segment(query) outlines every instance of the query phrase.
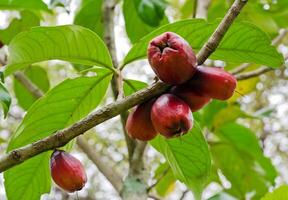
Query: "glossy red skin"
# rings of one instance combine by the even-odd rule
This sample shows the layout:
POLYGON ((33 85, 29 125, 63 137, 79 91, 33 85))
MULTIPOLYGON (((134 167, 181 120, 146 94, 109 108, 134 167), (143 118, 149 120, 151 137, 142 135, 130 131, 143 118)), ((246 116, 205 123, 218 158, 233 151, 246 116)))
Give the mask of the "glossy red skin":
POLYGON ((192 87, 200 94, 204 96, 220 100, 226 100, 230 98, 234 93, 237 83, 237 81, 235 77, 231 74, 227 72, 222 68, 216 67, 210 67, 198 66, 195 74, 192 79, 188 81, 188 84, 192 87))
POLYGON ((152 107, 151 114, 151 119, 155 129, 159 133, 167 138, 175 137, 186 134, 193 126, 193 118, 192 113, 188 105, 182 100, 176 96, 172 94, 163 94, 155 101, 152 107))
POLYGON ((208 103, 210 102, 211 98, 204 96, 198 93, 194 88, 187 84, 185 84, 181 85, 175 86, 171 88, 170 92, 178 97, 188 104, 192 112, 195 112, 199 110, 208 103))
POLYGON ((185 82, 191 78, 194 74, 196 70, 196 57, 192 49, 188 43, 182 38, 178 35, 174 33, 170 32, 166 32, 161 35, 157 37, 150 41, 147 52, 148 56, 148 60, 153 70, 159 78, 161 80, 166 83, 174 85, 181 84, 185 82))
POLYGON ((69 192, 72 192, 77 191, 82 189, 87 181, 87 178, 85 170, 83 166, 80 161, 71 155, 64 151, 60 150, 55 150, 51 156, 50 163, 50 167, 51 175, 55 183, 60 187, 65 190, 69 192))
POLYGON ((128 118, 127 117, 126 128, 127 132, 130 137, 136 139, 143 141, 148 141, 156 137, 157 133, 153 126, 150 116, 151 114, 151 108, 153 104, 154 101, 150 101, 142 104, 137 105, 134 109, 134 110, 130 112, 128 118))

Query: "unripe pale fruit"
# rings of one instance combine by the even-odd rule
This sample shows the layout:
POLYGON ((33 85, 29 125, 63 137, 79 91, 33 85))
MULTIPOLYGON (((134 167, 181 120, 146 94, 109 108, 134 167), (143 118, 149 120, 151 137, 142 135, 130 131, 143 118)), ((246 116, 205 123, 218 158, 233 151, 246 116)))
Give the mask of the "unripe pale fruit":
POLYGON ((156 131, 167 138, 179 136, 184 134, 188 132, 192 128, 193 124, 193 118, 192 113, 188 105, 182 100, 176 96, 172 94, 163 94, 155 101, 152 107, 151 114, 151 119, 156 131))
POLYGON ((198 93, 194 88, 187 84, 185 84, 181 85, 175 86, 171 88, 170 92, 178 97, 188 104, 192 112, 195 112, 202 108, 205 105, 210 102, 211 98, 207 97, 204 96, 198 93))
POLYGON ((174 85, 181 84, 185 82, 191 78, 194 74, 196 70, 196 57, 192 49, 188 43, 182 38, 178 35, 174 33, 170 32, 166 32, 161 35, 157 37, 150 41, 147 52, 148 56, 148 60, 153 70, 159 78, 161 80, 166 83, 174 85))
POLYGON ((153 139, 157 134, 156 130, 155 130, 151 121, 150 115, 152 106, 154 101, 149 101, 142 104, 137 105, 134 109, 134 110, 129 113, 126 124, 126 128, 128 135, 132 138, 144 141, 147 141, 153 139))
POLYGON ((87 181, 87 177, 83 166, 80 161, 71 155, 64 151, 60 150, 55 150, 51 156, 50 161, 50 167, 51 175, 55 183, 60 187, 65 190, 69 192, 72 192, 77 191, 82 189, 87 181))
POLYGON ((230 98, 233 94, 236 87, 237 81, 235 77, 231 74, 227 72, 222 68, 216 67, 210 67, 198 66, 195 74, 191 80, 189 80, 187 84, 191 85, 198 93, 204 96, 216 99, 222 100, 226 100, 230 98))

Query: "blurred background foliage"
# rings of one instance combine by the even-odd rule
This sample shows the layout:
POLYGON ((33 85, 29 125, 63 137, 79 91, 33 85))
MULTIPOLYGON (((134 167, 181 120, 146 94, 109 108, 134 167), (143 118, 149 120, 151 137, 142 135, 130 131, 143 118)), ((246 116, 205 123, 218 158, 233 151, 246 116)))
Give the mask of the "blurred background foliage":
MULTIPOLYGON (((237 87, 237 92, 228 102, 213 101, 207 106, 193 115, 205 134, 212 157, 212 169, 204 193, 204 199, 216 200, 245 199, 261 199, 265 194, 281 185, 288 184, 288 175, 287 171, 288 161, 288 71, 285 64, 275 70, 269 72, 258 77, 240 81, 237 87)), ((103 38, 104 27, 103 25, 102 0, 47 0, 43 2, 39 0, 1 0, 0 5, 0 42, 6 45, 0 49, 0 61, 5 64, 8 50, 7 46, 16 35, 35 26, 51 26, 67 24, 76 24, 89 28, 103 38)), ((116 6, 115 25, 117 56, 121 61, 133 44, 152 31, 162 26, 176 21, 196 17, 197 0, 119 0, 116 6)), ((121 173, 128 171, 128 159, 119 116, 96 127, 84 135, 87 140, 101 154, 104 161, 111 162, 110 168, 121 173)), ((288 28, 288 0, 250 0, 236 21, 252 23, 266 33, 271 40, 288 28)), ((150 176, 149 185, 157 184, 150 190, 162 199, 192 199, 192 195, 183 184, 177 181, 164 157, 149 145, 144 158, 150 176)), ((35 65, 31 65, 23 71, 28 78, 45 93, 65 79, 93 73, 85 71, 89 66, 82 65, 59 61, 48 61, 35 65)), ((1 154, 5 153, 9 139, 21 121, 26 112, 36 99, 24 88, 15 75, 6 78, 5 84, 12 97, 12 104, 7 118, 0 121, 0 150, 1 154)), ((89 180, 87 186, 79 194, 79 199, 119 199, 117 194, 103 176, 81 151, 75 146, 73 153, 85 163, 89 180)), ((154 75, 146 60, 141 60, 127 65, 124 71, 125 82, 124 87, 125 95, 129 95, 153 82, 154 75)), ((212 23, 219 18, 223 17, 233 2, 232 0, 211 0, 207 8, 207 23, 212 23)), ((75 199, 76 195, 68 195, 54 186, 49 194, 42 195, 42 199, 75 199)), ((242 63, 225 62, 218 60, 208 60, 205 64, 213 66, 224 66, 228 70, 233 70, 242 63)), ((284 196, 288 196, 287 186, 283 186, 271 194, 267 194, 263 200, 280 199, 284 196)), ((287 58, 288 33, 276 44, 278 50, 287 58)), ((104 105, 113 101, 111 90, 109 90, 101 104, 104 105)), ((4 199, 6 195, 3 184, 3 178, 1 173, 0 190, 0 198, 4 199)), ((259 68, 259 64, 251 64, 243 72, 247 72, 259 68)))

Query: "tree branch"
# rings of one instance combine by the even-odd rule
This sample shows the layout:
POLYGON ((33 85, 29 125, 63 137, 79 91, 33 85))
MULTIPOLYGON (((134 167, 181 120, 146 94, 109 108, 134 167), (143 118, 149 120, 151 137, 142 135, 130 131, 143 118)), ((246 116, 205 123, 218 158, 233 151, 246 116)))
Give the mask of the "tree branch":
MULTIPOLYGON (((90 146, 84 138, 78 136, 77 140, 77 144, 88 157, 96 166, 98 169, 107 179, 112 185, 119 194, 123 184, 121 176, 117 173, 108 169, 106 163, 105 163, 101 160, 101 156, 93 149, 90 146)), ((26 76, 26 75, 21 72, 18 72, 14 73, 15 78, 20 81, 33 96, 38 99, 39 98, 43 96, 43 95, 42 91, 29 80, 26 76)))
MULTIPOLYGON (((272 40, 271 44, 275 46, 278 45, 287 34, 288 33, 288 29, 282 29, 279 31, 279 35, 272 40)), ((248 68, 251 64, 249 63, 246 63, 242 64, 229 72, 234 75, 239 73, 243 71, 248 68)))
POLYGON ((196 6, 197 4, 196 13, 196 18, 202 18, 206 19, 207 17, 208 8, 210 4, 210 1, 212 0, 198 0, 196 6))
MULTIPOLYGON (((119 70, 117 57, 116 52, 115 34, 114 29, 115 25, 114 21, 115 11, 115 7, 116 3, 115 0, 106 0, 104 1, 103 2, 103 21, 105 29, 104 30, 104 40, 108 48, 111 55, 114 68, 117 68, 118 74, 115 73, 111 82, 112 89, 114 97, 115 100, 119 100, 123 98, 123 83, 121 71, 119 70)), ((131 158, 136 144, 134 140, 129 137, 126 131, 125 126, 128 115, 127 111, 124 112, 120 114, 121 121, 125 138, 127 146, 129 158, 129 162, 131 158)))
MULTIPOLYGON (((132 95, 108 105, 98 110, 93 112, 87 116, 83 119, 67 128, 58 131, 54 134, 50 136, 44 138, 31 144, 25 146, 14 150, 4 155, 0 159, 0 173, 16 165, 21 163, 26 160, 43 152, 57 148, 63 146, 69 142, 69 141, 97 125, 107 120, 116 116, 130 108, 136 105, 144 102, 152 98, 161 94, 166 91, 170 87, 162 82, 158 82, 150 86, 146 89, 141 90, 137 92, 132 95)), ((201 50, 197 57, 198 59, 198 63, 203 63, 207 58, 217 47, 220 41, 217 40, 217 37, 220 40, 228 29, 232 22, 247 1, 248 0, 236 0, 233 5, 233 8, 229 10, 229 11, 216 30, 209 39, 205 46, 201 50), (226 22, 229 26, 225 26, 226 22)))
POLYGON ((220 43, 225 34, 228 30, 232 23, 238 15, 243 7, 248 1, 249 0, 235 0, 233 4, 228 11, 224 18, 220 23, 212 35, 201 49, 198 54, 197 57, 198 65, 199 65, 203 64, 208 57, 213 53, 220 43))
POLYGON ((81 137, 77 137, 77 144, 81 149, 87 156, 96 166, 98 169, 106 178, 112 185, 117 192, 120 193, 121 189, 123 184, 121 176, 115 171, 111 170, 111 169, 108 164, 103 162, 104 161, 100 159, 101 157, 98 152, 91 148, 87 141, 83 138, 81 137))
POLYGON ((14 73, 14 78, 18 80, 33 96, 37 99, 43 96, 43 92, 30 80, 27 78, 25 74, 22 74, 24 73, 19 71, 14 73))
POLYGON ((155 181, 156 182, 151 185, 151 187, 150 185, 147 189, 148 192, 152 190, 153 188, 157 186, 157 185, 166 175, 169 171, 170 167, 167 167, 157 180, 155 181))
POLYGON ((269 67, 264 66, 262 67, 261 67, 257 69, 246 73, 240 74, 235 75, 236 79, 239 80, 244 80, 259 76, 260 75, 270 71, 274 70, 273 68, 269 68, 269 67))
POLYGON ((162 82, 158 82, 150 86, 146 89, 141 90, 126 98, 115 102, 116 103, 109 104, 98 110, 93 112, 80 121, 74 124, 67 128, 58 131, 54 134, 33 143, 14 150, 4 155, 0 159, 0 173, 16 165, 21 163, 26 160, 43 152, 64 146, 66 144, 71 140, 76 137, 82 134, 88 130, 105 121, 116 116, 130 108, 136 105, 144 102, 152 98, 161 94, 167 90, 168 86, 162 82))

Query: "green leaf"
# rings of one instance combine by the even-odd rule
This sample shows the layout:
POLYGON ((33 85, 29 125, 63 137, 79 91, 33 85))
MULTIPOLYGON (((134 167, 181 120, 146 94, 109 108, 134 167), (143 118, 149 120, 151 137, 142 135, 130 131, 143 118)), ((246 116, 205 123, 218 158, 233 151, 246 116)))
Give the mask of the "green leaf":
MULTIPOLYGON (((74 79, 68 79, 63 82, 51 90, 33 104, 28 111, 22 122, 10 140, 7 151, 15 149, 39 140, 54 133, 56 131, 64 128, 79 120, 85 116, 99 105, 106 92, 112 76, 110 71, 106 69, 98 70, 98 75, 95 77, 81 77, 74 79)), ((49 192, 50 188, 49 157, 51 152, 45 152, 30 159, 21 164, 14 167, 8 170, 4 173, 6 194, 9 200, 39 200, 42 193, 49 192)))
POLYGON ((237 199, 224 192, 222 192, 214 196, 209 198, 208 200, 235 200, 237 199))
MULTIPOLYGON (((288 8, 288 4, 286 0, 268 1, 262 1, 256 0, 258 1, 250 1, 241 12, 237 18, 242 21, 248 21, 256 25, 269 34, 275 36, 278 34, 278 29, 288 27, 288 24, 286 18, 288 17, 288 13, 287 8, 288 8), (264 9, 264 5, 269 6, 269 9, 264 9)), ((226 13, 233 2, 231 1, 227 1, 215 0, 210 3, 208 14, 208 20, 213 20, 220 17, 224 17, 225 13, 226 13)))
POLYGON ((5 119, 8 113, 9 109, 9 108, 11 104, 11 97, 8 91, 2 82, 0 80, 0 103, 2 106, 2 108, 4 112, 4 117, 5 119))
POLYGON ((155 187, 156 190, 158 195, 159 195, 162 197, 164 197, 168 195, 174 189, 176 180, 170 167, 168 163, 166 162, 161 164, 160 164, 156 170, 155 173, 154 179, 158 180, 157 184, 155 187))
POLYGON ((30 1, 24 0, 1 0, 0 3, 0 10, 25 10, 23 9, 32 10, 36 10, 49 11, 49 10, 46 4, 40 0, 28 0, 30 1))
POLYGON ((216 130, 217 134, 224 139, 228 141, 234 146, 235 146, 238 151, 244 152, 253 157, 259 164, 262 169, 262 173, 261 175, 265 177, 270 183, 270 184, 274 185, 274 182, 277 175, 277 172, 275 168, 269 159, 263 155, 263 152, 260 146, 259 147, 259 142, 255 134, 249 129, 243 126, 236 123, 226 123, 228 124, 224 124, 216 130))
POLYGON ((77 13, 74 20, 74 24, 80 25, 90 29, 96 33, 102 38, 103 38, 103 34, 104 30, 102 12, 102 0, 87 0, 81 3, 83 4, 80 9, 77 13))
POLYGON ((231 184, 233 186, 229 190, 225 191, 240 199, 245 199, 246 193, 254 191, 254 196, 250 199, 257 200, 268 191, 268 186, 264 178, 257 171, 257 167, 255 166, 253 158, 244 152, 240 152, 235 149, 232 145, 223 143, 217 143, 211 146, 211 150, 213 157, 213 162, 218 169, 221 169, 221 171, 231 184))
POLYGON ((163 0, 133 0, 138 16, 142 19, 141 20, 150 26, 154 27, 159 26, 161 21, 164 17, 164 12, 167 6, 167 3, 163 0))
MULTIPOLYGON (((283 62, 283 56, 277 52, 276 48, 270 45, 271 42, 269 37, 265 33, 255 26, 249 23, 242 23, 238 22, 233 24, 224 37, 222 41, 214 53, 211 55, 211 59, 216 59, 228 62, 234 62, 241 63, 245 62, 250 63, 255 63, 265 65, 272 67, 280 67, 283 62)), ((164 32, 171 31, 180 35, 187 40, 196 52, 200 50, 203 45, 214 31, 217 26, 219 21, 208 23, 206 21, 199 19, 189 19, 180 21, 170 24, 161 27, 144 37, 132 47, 125 58, 123 65, 127 64, 138 59, 145 58, 148 44, 150 40, 164 32)))
MULTIPOLYGON (((44 69, 39 66, 33 65, 35 66, 29 66, 29 67, 25 69, 24 73, 29 80, 37 86, 44 93, 48 91, 49 87, 49 80, 47 74, 47 73, 44 69)), ((20 82, 16 79, 14 77, 14 90, 18 103, 23 109, 28 110, 28 109, 37 99, 37 98, 33 96, 29 90, 20 82)))
POLYGON ((267 194, 262 198, 260 199, 263 200, 287 200, 288 194, 288 185, 283 185, 281 186, 272 192, 267 194))
POLYGON ((239 105, 231 104, 233 105, 228 105, 227 107, 220 110, 217 113, 214 117, 213 119, 213 123, 212 127, 215 128, 216 128, 222 125, 223 124, 230 122, 235 122, 237 119, 242 118, 256 118, 254 117, 249 115, 243 111, 241 110, 240 105, 239 105))
POLYGON ((9 43, 17 34, 30 28, 34 26, 39 26, 40 24, 40 18, 33 13, 28 11, 24 11, 22 12, 21 13, 21 18, 19 19, 15 19, 10 23, 9 27, 3 30, 0 30, 0 40, 5 44, 9 44, 9 43))
POLYGON ((14 37, 9 46, 9 51, 10 55, 8 58, 8 64, 5 73, 6 76, 22 68, 26 67, 30 64, 47 60, 58 59, 75 63, 87 65, 97 65, 112 68, 113 64, 108 50, 103 41, 91 30, 75 25, 64 25, 66 26, 46 27, 36 27, 32 28, 28 31, 23 32, 14 37))
POLYGON ((148 86, 148 84, 144 82, 136 80, 126 79, 124 81, 123 88, 125 96, 128 96, 148 86))
POLYGON ((211 149, 215 166, 220 169, 225 176, 230 182, 232 186, 227 192, 241 199, 244 198, 246 193, 254 192, 252 199, 257 200, 268 191, 269 187, 275 184, 274 182, 277 175, 276 171, 270 160, 264 156, 258 141, 254 133, 245 127, 235 123, 226 123, 216 129, 216 133, 220 140, 219 142, 211 144, 211 149))
POLYGON ((211 160, 210 155, 207 144, 204 138, 201 130, 198 124, 196 122, 193 128, 185 135, 180 138, 166 139, 160 135, 151 141, 151 145, 157 150, 164 155, 172 170, 176 178, 187 185, 194 193, 195 198, 198 199, 201 195, 203 189, 209 176, 211 165, 211 160))
POLYGON ((214 119, 218 118, 217 117, 218 112, 219 112, 224 109, 227 108, 228 105, 226 101, 212 100, 211 102, 202 109, 201 124, 202 127, 206 126, 210 129, 212 128, 214 119))
MULTIPOLYGON (((134 43, 144 36, 149 33, 155 29, 155 27, 149 26, 150 25, 144 23, 138 15, 137 13, 137 9, 135 7, 133 0, 124 0, 123 7, 123 16, 124 14, 126 32, 131 42, 134 43)), ((168 20, 165 16, 164 18, 161 22, 160 25, 163 25, 168 23, 168 20)))

